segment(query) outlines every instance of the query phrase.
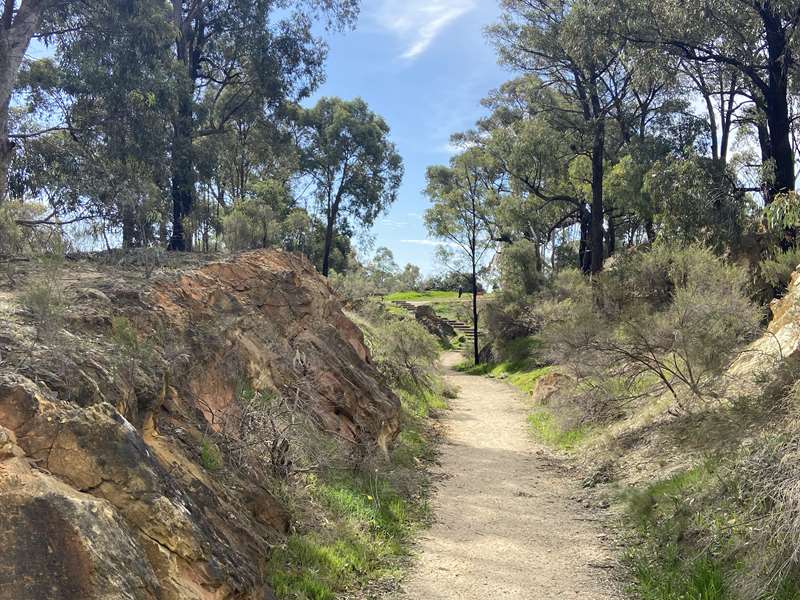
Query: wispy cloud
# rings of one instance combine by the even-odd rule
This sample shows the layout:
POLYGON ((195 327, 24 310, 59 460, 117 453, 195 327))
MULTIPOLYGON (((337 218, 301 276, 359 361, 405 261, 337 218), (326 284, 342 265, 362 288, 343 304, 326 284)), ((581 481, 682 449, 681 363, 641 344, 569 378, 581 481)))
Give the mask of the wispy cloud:
POLYGON ((380 26, 396 35, 405 45, 405 50, 400 57, 411 61, 423 54, 447 26, 460 17, 474 9, 478 0, 382 0, 380 6, 373 16, 380 26))
POLYGON ((413 239, 409 240, 400 240, 401 243, 408 244, 428 246, 447 246, 451 247, 458 246, 453 242, 447 242, 431 240, 423 239, 413 239))
POLYGON ((404 221, 399 221, 392 219, 388 218, 384 218, 379 222, 383 225, 388 228, 395 229, 401 229, 407 226, 409 224, 404 221))

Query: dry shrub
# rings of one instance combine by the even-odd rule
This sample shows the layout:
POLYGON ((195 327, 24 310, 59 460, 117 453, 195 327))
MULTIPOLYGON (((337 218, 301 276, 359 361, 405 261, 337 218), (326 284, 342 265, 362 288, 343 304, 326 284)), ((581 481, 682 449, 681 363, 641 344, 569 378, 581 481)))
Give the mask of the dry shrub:
POLYGON ((42 267, 41 272, 37 272, 25 287, 20 295, 20 302, 23 308, 33 321, 39 337, 47 335, 51 336, 63 327, 66 308, 62 278, 63 258, 55 255, 51 257, 45 257, 41 259, 42 267))
POLYGON ((299 381, 293 386, 286 388, 283 393, 274 393, 246 388, 239 393, 237 402, 223 411, 212 414, 216 432, 207 432, 208 437, 220 448, 228 464, 255 480, 261 479, 265 473, 283 481, 297 474, 334 467, 343 467, 349 465, 351 456, 347 456, 345 443, 328 434, 320 435, 320 425, 314 417, 310 404, 310 389, 307 382, 299 381))
POLYGON ((697 246, 685 248, 658 246, 652 250, 617 262, 614 267, 596 278, 592 289, 585 283, 557 290, 539 306, 543 323, 543 336, 555 362, 569 366, 578 379, 595 378, 598 373, 636 386, 645 378, 655 378, 682 405, 685 389, 695 400, 714 395, 718 381, 738 352, 757 332, 761 321, 761 310, 751 301, 747 292, 748 275, 745 269, 728 263, 705 248, 697 246))
POLYGON ((745 503, 746 513, 742 520, 746 525, 744 547, 748 557, 748 569, 742 578, 744 596, 750 598, 760 597, 766 584, 783 580, 800 569, 800 428, 788 434, 764 436, 753 443, 742 452, 734 467, 734 480, 738 488, 734 493, 745 503))
POLYGON ((373 356, 373 362, 391 386, 413 392, 424 389, 433 389, 436 385, 435 365, 438 358, 439 349, 435 338, 417 322, 409 319, 389 320, 379 325, 371 327, 366 337, 373 356))

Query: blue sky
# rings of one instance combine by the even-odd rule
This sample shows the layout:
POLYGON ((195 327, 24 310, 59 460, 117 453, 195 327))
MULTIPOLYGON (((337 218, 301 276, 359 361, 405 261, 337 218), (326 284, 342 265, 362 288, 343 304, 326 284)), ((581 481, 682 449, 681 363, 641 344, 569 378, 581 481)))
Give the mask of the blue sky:
POLYGON ((429 240, 421 217, 429 203, 423 193, 426 166, 447 163, 450 155, 448 144, 451 133, 469 128, 484 113, 479 101, 511 76, 497 65, 494 51, 483 35, 483 28, 497 19, 499 10, 495 0, 365 0, 357 30, 331 36, 326 82, 316 96, 363 97, 372 109, 386 119, 392 130, 391 136, 404 160, 406 173, 398 199, 387 216, 379 221, 370 233, 374 238, 373 247, 386 246, 391 249, 398 264, 416 263, 428 274, 436 271, 433 242, 429 240))

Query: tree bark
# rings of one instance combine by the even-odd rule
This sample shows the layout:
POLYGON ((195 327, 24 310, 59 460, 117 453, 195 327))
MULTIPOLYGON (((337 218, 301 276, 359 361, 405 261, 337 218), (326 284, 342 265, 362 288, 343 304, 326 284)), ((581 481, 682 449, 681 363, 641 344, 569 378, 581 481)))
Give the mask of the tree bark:
POLYGON ((768 2, 760 12, 766 33, 768 61, 768 81, 763 93, 770 138, 770 152, 775 164, 774 179, 769 187, 766 202, 771 202, 777 194, 795 189, 794 156, 791 141, 791 122, 788 95, 788 80, 790 67, 793 63, 792 50, 789 46, 788 35, 782 24, 780 16, 775 9, 771 9, 768 2))
POLYGON ((6 199, 8 192, 8 171, 14 147, 9 138, 8 126, 10 102, 17 76, 26 52, 35 33, 38 28, 47 5, 46 0, 22 0, 15 13, 13 2, 7 2, 0 15, 0 203, 6 199))
POLYGON ((592 162, 592 193, 590 247, 590 273, 597 273, 602 270, 604 257, 603 230, 604 213, 603 200, 603 186, 605 139, 605 119, 600 114, 599 100, 595 97, 592 102, 596 110, 593 137, 592 162))
POLYGON ((193 131, 193 85, 192 68, 189 64, 188 49, 180 39, 178 45, 178 58, 186 67, 185 81, 179 81, 178 92, 179 96, 177 110, 173 120, 173 131, 171 171, 173 208, 172 233, 168 249, 175 251, 186 251, 189 247, 185 238, 184 219, 190 212, 193 204, 194 194, 193 131))
POLYGON ((8 136, 8 104, 0 108, 0 203, 7 199, 8 195, 8 173, 13 155, 14 147, 8 136))
POLYGON ((582 202, 580 208, 580 236, 578 257, 579 261, 578 267, 585 273, 590 272, 590 252, 589 245, 591 222, 590 213, 582 202))
POLYGON ((480 364, 480 358, 478 334, 478 319, 477 300, 478 290, 477 271, 475 262, 473 259, 472 270, 472 306, 473 328, 473 343, 474 361, 475 365, 480 364))
POLYGON ((774 178, 768 187, 768 194, 767 203, 771 202, 778 194, 787 192, 795 189, 794 156, 791 140, 791 121, 788 100, 788 91, 784 83, 783 87, 773 92, 765 99, 768 107, 767 120, 769 135, 770 154, 775 166, 774 178))
POLYGON ((322 275, 328 278, 330 265, 330 255, 332 250, 334 229, 334 218, 329 217, 326 227, 322 271, 322 275))

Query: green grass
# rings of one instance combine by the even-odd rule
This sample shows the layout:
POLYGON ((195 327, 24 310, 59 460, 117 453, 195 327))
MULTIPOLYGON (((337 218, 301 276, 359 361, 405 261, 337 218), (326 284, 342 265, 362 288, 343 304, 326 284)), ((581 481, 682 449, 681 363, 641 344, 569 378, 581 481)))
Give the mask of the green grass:
POLYGON ((714 497, 720 478, 717 462, 709 460, 702 464, 646 486, 642 489, 630 490, 625 494, 626 516, 635 529, 642 543, 633 546, 626 556, 635 579, 633 590, 643 600, 726 600, 733 597, 729 581, 736 564, 727 564, 725 557, 733 535, 730 531, 724 536, 725 526, 735 521, 735 516, 714 497))
POLYGON ((535 436, 547 444, 560 450, 569 451, 573 450, 582 444, 588 437, 590 433, 590 429, 585 426, 572 429, 563 429, 558 423, 554 415, 548 409, 539 409, 528 416, 528 423, 535 436))
POLYGON ((219 471, 224 465, 224 464, 221 452, 217 444, 206 439, 204 439, 201 444, 200 453, 200 464, 206 469, 210 471, 219 471))
POLYGON ((503 350, 507 359, 501 362, 481 364, 476 366, 469 361, 462 363, 455 368, 458 370, 473 375, 479 375, 503 379, 524 392, 528 393, 533 390, 539 378, 551 371, 551 367, 543 367, 538 363, 537 351, 541 346, 541 341, 534 336, 515 339, 507 343, 503 350))
POLYGON ((297 600, 333 600, 346 591, 360 588, 367 583, 384 579, 399 579, 412 534, 430 521, 427 477, 419 466, 434 459, 435 447, 426 420, 434 410, 446 408, 445 401, 430 391, 416 393, 400 390, 403 427, 393 450, 389 467, 378 472, 356 473, 351 471, 330 473, 308 478, 308 487, 311 498, 324 516, 325 527, 291 535, 283 546, 274 550, 268 565, 271 584, 278 598, 297 600))
MULTIPOLYGON (((384 296, 384 299, 389 302, 398 301, 418 301, 452 299, 458 300, 458 291, 432 291, 411 291, 397 292, 384 296)), ((463 293, 462 299, 470 298, 469 294, 463 293)))

